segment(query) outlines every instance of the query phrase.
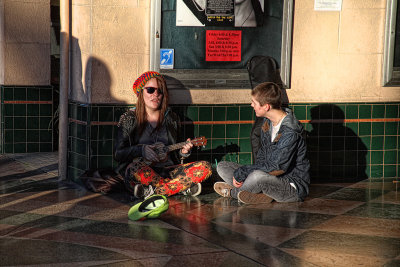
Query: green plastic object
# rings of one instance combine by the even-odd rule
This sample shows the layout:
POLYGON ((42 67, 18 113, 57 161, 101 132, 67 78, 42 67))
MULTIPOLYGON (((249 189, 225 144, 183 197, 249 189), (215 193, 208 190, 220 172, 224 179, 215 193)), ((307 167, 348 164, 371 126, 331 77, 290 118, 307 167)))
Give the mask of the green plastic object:
POLYGON ((142 202, 140 202, 130 208, 128 212, 128 218, 131 220, 135 221, 139 220, 143 218, 157 218, 163 213, 168 210, 169 206, 169 203, 166 197, 162 195, 152 195, 146 199, 142 202))

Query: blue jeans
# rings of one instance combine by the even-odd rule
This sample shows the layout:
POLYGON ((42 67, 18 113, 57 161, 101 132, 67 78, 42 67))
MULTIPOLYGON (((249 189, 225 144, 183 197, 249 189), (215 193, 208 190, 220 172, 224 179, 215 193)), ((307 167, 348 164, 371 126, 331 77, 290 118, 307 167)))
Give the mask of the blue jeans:
MULTIPOLYGON (((241 191, 247 191, 253 193, 263 193, 272 198, 278 202, 294 202, 301 201, 298 196, 297 191, 294 187, 290 185, 290 180, 286 178, 280 178, 269 174, 259 170, 255 170, 249 174, 243 184, 240 188, 235 188, 231 190, 231 195, 233 198, 237 198, 237 194, 241 191)), ((229 185, 233 186, 233 174, 236 169, 243 166, 234 162, 223 161, 218 163, 217 168, 217 172, 222 179, 229 185)))

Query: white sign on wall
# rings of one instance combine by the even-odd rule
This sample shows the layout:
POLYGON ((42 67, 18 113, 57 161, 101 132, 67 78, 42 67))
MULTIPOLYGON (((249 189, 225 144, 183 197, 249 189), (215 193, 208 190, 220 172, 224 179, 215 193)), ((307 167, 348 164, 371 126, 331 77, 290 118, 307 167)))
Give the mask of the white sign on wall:
POLYGON ((341 11, 342 4, 342 0, 315 0, 314 6, 314 10, 319 11, 341 11))

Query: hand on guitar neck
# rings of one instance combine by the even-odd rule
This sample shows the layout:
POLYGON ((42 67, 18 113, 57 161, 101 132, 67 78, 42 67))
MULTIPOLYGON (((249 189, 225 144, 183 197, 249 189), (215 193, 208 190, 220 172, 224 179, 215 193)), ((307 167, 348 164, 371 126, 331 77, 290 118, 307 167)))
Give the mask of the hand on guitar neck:
POLYGON ((187 141, 167 146, 162 143, 158 143, 151 145, 144 145, 143 152, 143 159, 148 163, 163 162, 167 160, 169 151, 170 152, 181 148, 181 153, 185 154, 189 153, 193 146, 205 146, 207 143, 205 136, 193 139, 188 138, 187 141))

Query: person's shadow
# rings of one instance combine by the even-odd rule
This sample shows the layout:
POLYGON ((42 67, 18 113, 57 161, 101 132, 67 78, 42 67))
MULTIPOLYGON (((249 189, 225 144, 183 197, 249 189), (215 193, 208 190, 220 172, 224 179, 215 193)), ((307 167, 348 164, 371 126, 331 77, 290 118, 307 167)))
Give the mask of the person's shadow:
POLYGON ((366 162, 367 148, 354 131, 350 128, 344 125, 344 112, 337 106, 333 104, 324 104, 311 108, 311 121, 312 129, 307 136, 307 152, 311 167, 311 178, 312 182, 356 182, 367 178, 366 169, 366 162))

